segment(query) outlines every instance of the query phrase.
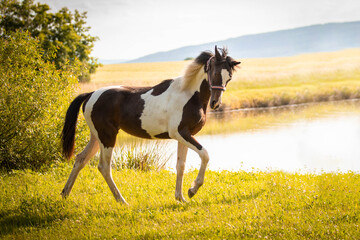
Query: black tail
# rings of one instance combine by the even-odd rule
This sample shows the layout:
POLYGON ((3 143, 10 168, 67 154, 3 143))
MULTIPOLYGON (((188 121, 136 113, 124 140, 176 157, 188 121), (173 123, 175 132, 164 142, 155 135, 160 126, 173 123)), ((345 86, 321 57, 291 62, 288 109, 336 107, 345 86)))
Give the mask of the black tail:
POLYGON ((92 93, 91 91, 91 93, 87 93, 81 94, 74 99, 71 103, 66 113, 65 121, 61 136, 62 140, 62 147, 63 153, 66 158, 66 159, 70 159, 74 152, 75 138, 75 133, 77 121, 78 116, 80 108, 82 104, 92 93))

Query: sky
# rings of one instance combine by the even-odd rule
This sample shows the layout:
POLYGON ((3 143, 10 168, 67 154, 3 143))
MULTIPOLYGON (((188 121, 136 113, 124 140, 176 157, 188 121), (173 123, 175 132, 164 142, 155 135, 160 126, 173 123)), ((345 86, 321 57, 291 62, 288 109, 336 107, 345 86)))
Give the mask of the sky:
POLYGON ((38 0, 39 2, 48 4, 52 11, 57 11, 65 6, 72 11, 76 9, 82 12, 87 12, 87 25, 91 27, 90 35, 99 37, 91 55, 100 59, 124 59, 129 60, 160 51, 166 51, 185 46, 199 44, 252 34, 267 32, 317 24, 322 24, 332 22, 360 21, 360 0, 354 0, 216 0, 183 0, 179 1, 165 0, 59 0, 38 0))

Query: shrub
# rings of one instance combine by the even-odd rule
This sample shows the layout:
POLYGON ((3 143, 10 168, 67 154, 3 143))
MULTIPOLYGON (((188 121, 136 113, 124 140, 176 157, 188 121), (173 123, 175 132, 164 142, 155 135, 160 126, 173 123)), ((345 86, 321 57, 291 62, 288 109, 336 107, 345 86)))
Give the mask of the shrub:
POLYGON ((13 32, 9 38, 0 42, 0 87, 1 91, 0 102, 0 168, 13 169, 25 168, 38 169, 47 164, 58 161, 62 158, 60 148, 59 140, 64 116, 67 107, 73 95, 73 90, 77 81, 78 71, 78 67, 74 66, 68 65, 62 70, 56 70, 55 65, 46 59, 54 58, 55 52, 51 51, 44 52, 40 47, 39 41, 31 37, 29 33, 19 32, 13 32))

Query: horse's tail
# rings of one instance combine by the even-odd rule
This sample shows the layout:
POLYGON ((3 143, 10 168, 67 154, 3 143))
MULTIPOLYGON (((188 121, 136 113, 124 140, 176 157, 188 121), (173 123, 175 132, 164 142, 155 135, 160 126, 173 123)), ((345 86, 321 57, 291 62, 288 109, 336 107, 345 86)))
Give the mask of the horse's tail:
POLYGON ((80 108, 82 104, 92 93, 91 91, 91 93, 87 93, 81 94, 74 99, 71 103, 66 113, 65 120, 61 136, 62 144, 62 150, 64 155, 66 159, 70 159, 74 152, 75 138, 75 133, 77 121, 78 116, 80 108))

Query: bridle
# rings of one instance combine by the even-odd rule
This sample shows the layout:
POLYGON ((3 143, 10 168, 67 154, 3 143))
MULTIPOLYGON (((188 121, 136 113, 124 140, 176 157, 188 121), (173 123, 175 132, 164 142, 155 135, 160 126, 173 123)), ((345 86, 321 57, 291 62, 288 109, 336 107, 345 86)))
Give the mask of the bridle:
POLYGON ((211 56, 207 62, 206 69, 206 71, 208 75, 208 80, 210 87, 211 91, 213 89, 222 90, 220 91, 225 91, 226 89, 226 87, 224 86, 214 86, 213 87, 211 78, 210 73, 210 63, 213 58, 215 57, 213 55, 212 58, 211 56))

